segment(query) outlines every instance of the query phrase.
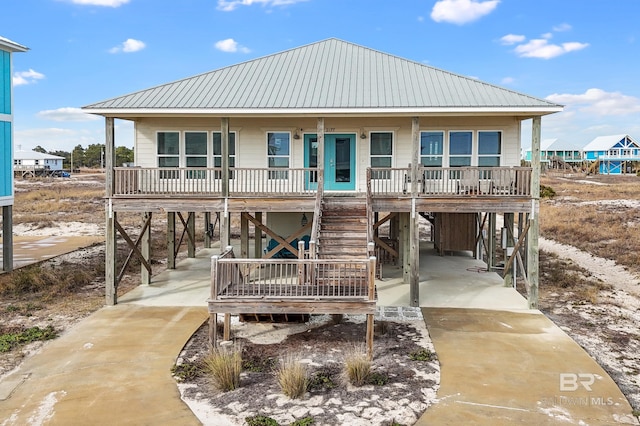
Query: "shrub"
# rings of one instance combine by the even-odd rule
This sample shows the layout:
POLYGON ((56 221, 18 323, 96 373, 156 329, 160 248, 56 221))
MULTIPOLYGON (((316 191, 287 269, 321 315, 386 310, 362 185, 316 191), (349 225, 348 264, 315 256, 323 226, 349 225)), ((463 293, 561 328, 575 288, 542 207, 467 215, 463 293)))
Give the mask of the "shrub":
POLYGON ((345 355, 344 375, 345 379, 354 386, 361 386, 366 384, 371 371, 371 363, 363 347, 355 347, 345 355))
POLYGON ((431 361, 435 359, 435 353, 425 348, 422 349, 414 351, 409 354, 409 358, 414 361, 431 361))
POLYGON ((35 326, 20 332, 7 332, 0 334, 0 352, 7 352, 21 344, 26 344, 31 342, 48 340, 56 338, 58 334, 53 327, 50 325, 43 329, 39 327, 35 326))
POLYGON ((554 189, 548 186, 542 185, 540 185, 540 198, 551 198, 555 197, 556 193, 554 189))
POLYGON ((276 420, 270 417, 265 416, 261 415, 258 415, 245 418, 245 423, 246 421, 247 426, 280 426, 276 420))
POLYGON ((232 348, 224 347, 215 349, 208 355, 204 358, 203 363, 205 371, 210 374, 216 387, 223 392, 234 390, 240 386, 240 375, 242 368, 242 358, 240 348, 232 348))
POLYGON ((304 365, 299 362, 294 356, 287 356, 281 360, 281 363, 276 373, 277 380, 283 393, 290 398, 294 399, 302 397, 307 390, 308 382, 308 378, 307 371, 304 365))

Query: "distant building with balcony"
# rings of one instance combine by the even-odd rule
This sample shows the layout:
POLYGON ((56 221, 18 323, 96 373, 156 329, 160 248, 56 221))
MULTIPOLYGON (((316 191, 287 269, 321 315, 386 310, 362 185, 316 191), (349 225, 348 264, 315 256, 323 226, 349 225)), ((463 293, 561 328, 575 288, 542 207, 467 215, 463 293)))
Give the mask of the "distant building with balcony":
POLYGON ((637 169, 636 162, 640 162, 640 145, 630 136, 626 134, 618 134, 620 135, 601 136, 594 139, 583 148, 585 159, 589 161, 598 163, 598 172, 601 174, 616 175, 630 173, 635 173, 637 169))
MULTIPOLYGON (((540 142, 540 159, 542 164, 550 168, 563 168, 567 166, 570 167, 576 163, 580 163, 584 161, 582 149, 575 144, 555 138, 551 139, 545 139, 540 142)), ((525 151, 525 161, 531 163, 531 150, 530 148, 525 151)))
POLYGON ((13 108, 12 61, 12 55, 16 52, 26 52, 28 48, 6 38, 0 36, 0 205, 2 209, 2 269, 6 271, 13 269, 13 240, 12 235, 13 231, 12 212, 14 197, 13 172, 13 108))

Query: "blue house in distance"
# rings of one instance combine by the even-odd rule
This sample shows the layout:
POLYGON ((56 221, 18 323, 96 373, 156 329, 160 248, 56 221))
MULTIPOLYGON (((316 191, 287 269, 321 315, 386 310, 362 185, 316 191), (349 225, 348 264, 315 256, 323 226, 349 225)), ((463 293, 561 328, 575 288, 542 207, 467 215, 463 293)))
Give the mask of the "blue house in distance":
POLYGON ((12 211, 14 197, 13 184, 13 130, 12 126, 13 120, 12 97, 12 53, 17 52, 26 52, 28 48, 10 40, 0 36, 0 205, 2 209, 2 261, 2 270, 8 271, 13 269, 13 243, 12 234, 13 230, 12 211))
POLYGON ((624 134, 619 135, 603 136, 597 137, 587 145, 584 148, 585 159, 592 162, 599 161, 598 172, 601 174, 616 174, 635 173, 632 163, 640 161, 640 145, 632 138, 628 135, 624 134))

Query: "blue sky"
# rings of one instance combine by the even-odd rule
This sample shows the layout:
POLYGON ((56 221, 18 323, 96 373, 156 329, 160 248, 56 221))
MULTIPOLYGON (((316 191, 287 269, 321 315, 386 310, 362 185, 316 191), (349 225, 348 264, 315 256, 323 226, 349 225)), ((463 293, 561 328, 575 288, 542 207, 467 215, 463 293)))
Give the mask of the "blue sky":
MULTIPOLYGON (((0 35, 30 48, 28 52, 14 54, 14 114, 15 144, 27 150, 39 145, 48 150, 71 150, 77 145, 104 143, 104 119, 80 113, 81 106, 325 39, 334 37, 565 105, 565 112, 542 118, 543 138, 558 138, 582 146, 601 135, 628 134, 640 141, 640 0, 306 0, 12 0, 3 2, 0 35)), ((116 144, 133 147, 132 124, 117 120, 116 144)), ((524 146, 529 145, 526 125, 524 146)))

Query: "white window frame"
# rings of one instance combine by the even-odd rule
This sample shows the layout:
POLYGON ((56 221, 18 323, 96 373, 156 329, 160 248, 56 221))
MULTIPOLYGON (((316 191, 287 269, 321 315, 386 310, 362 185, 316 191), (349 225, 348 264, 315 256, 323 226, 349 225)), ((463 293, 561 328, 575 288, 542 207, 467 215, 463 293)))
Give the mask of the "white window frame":
POLYGON ((270 179, 288 179, 288 171, 281 171, 277 169, 287 169, 291 168, 291 164, 293 147, 293 143, 292 132, 288 130, 269 130, 265 132, 266 152, 266 165, 269 170, 268 177, 270 179), (281 155, 269 154, 269 134, 288 134, 289 151, 287 155, 281 155), (270 166, 269 161, 272 158, 287 158, 287 166, 285 167, 270 166))
POLYGON ((447 152, 447 141, 448 136, 447 131, 438 129, 421 129, 419 137, 420 150, 421 151, 422 146, 421 142, 423 133, 438 133, 442 134, 442 154, 438 155, 423 155, 420 151, 419 155, 419 164, 423 167, 446 167, 448 163, 447 152), (427 166, 423 165, 422 160, 423 157, 440 157, 441 161, 439 166, 427 166), (445 158, 447 159, 445 164, 445 158))
MULTIPOLYGON (((475 142, 475 150, 474 148, 476 159, 475 164, 479 166, 481 157, 498 157, 499 166, 480 166, 483 167, 500 167, 504 163, 503 159, 504 151, 504 133, 502 130, 492 129, 484 129, 477 131, 475 142), (480 133, 498 133, 500 138, 500 151, 499 155, 492 154, 490 155, 486 154, 482 156, 479 152, 480 144, 480 133)), ((557 151, 556 153, 553 155, 557 155, 557 151)), ((473 159, 472 162, 473 165, 473 159)))
MULTIPOLYGON (((379 168, 383 167, 394 168, 395 162, 395 152, 396 138, 395 131, 391 130, 376 130, 372 131, 369 131, 369 138, 368 136, 369 144, 369 163, 370 167, 374 167, 379 168), (372 134, 391 134, 391 153, 382 155, 383 154, 372 154, 371 150, 372 146, 372 134), (390 166, 375 166, 371 163, 373 158, 390 158, 390 166)), ((372 179, 390 179, 392 173, 384 171, 377 171, 373 177, 372 175, 372 179)))
POLYGON ((456 168, 461 167, 468 167, 474 165, 474 152, 477 152, 477 144, 475 130, 459 129, 449 130, 448 129, 446 143, 447 163, 447 166, 456 168), (451 137, 452 133, 469 133, 471 136, 471 152, 467 155, 451 155, 451 137), (451 158, 465 158, 469 156, 469 165, 465 166, 451 166, 451 158))
MULTIPOLYGON (((221 138, 222 132, 219 130, 214 130, 209 132, 210 136, 210 140, 208 145, 211 149, 209 156, 212 168, 217 168, 215 160, 218 158, 220 159, 220 163, 222 166, 222 154, 216 154, 214 150, 214 134, 219 134, 221 138)), ((238 131, 228 131, 229 135, 234 134, 234 154, 229 153, 229 167, 232 168, 238 167, 237 157, 238 151, 238 131)), ((215 178, 217 179, 221 178, 221 174, 217 170, 215 173, 215 178)), ((231 179, 233 179, 233 174, 234 173, 230 172, 229 177, 231 179)))

